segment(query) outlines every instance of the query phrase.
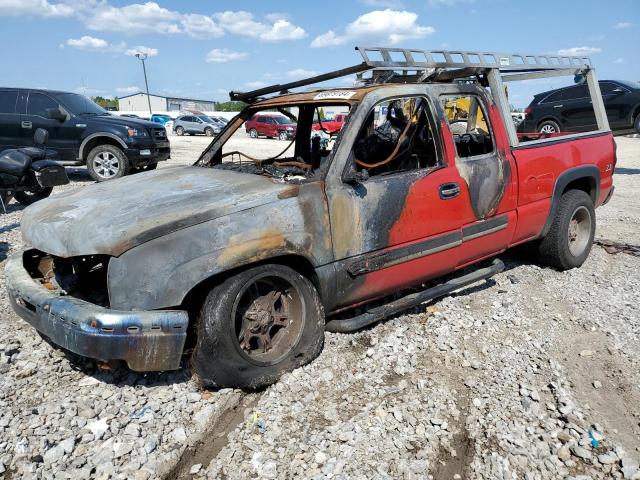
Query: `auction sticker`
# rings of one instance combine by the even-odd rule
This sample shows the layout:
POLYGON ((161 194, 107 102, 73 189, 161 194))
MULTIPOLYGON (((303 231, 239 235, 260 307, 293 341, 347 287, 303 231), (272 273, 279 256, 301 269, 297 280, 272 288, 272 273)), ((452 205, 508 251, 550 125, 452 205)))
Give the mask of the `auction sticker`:
POLYGON ((318 93, 314 98, 315 100, 330 99, 349 99, 356 94, 356 91, 342 90, 335 90, 331 91, 326 91, 318 93))

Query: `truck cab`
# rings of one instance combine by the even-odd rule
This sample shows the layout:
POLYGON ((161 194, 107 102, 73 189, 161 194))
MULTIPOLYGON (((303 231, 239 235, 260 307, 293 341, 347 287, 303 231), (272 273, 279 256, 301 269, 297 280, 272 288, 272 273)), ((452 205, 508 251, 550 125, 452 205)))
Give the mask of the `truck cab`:
MULTIPOLYGON (((462 69, 451 59, 416 63, 413 52, 401 50, 406 63, 393 62, 393 68, 442 67, 415 77, 388 75, 388 65, 372 61, 363 53, 364 63, 319 77, 323 79, 370 71, 369 81, 355 87, 272 94, 314 83, 316 79, 230 95, 249 104, 211 143, 193 166, 146 173, 144 183, 128 179, 41 202, 25 211, 21 230, 29 247, 7 262, 8 290, 14 309, 40 332, 68 350, 101 360, 123 359, 135 371, 178 369, 183 354, 190 354, 197 375, 207 385, 257 388, 273 382, 283 373, 313 360, 322 351, 324 331, 349 332, 497 273, 504 267, 499 259, 484 263, 512 246, 532 241, 544 263, 561 270, 580 267, 589 254, 595 230, 595 208, 607 202, 613 192, 614 144, 588 58, 568 58, 572 72, 581 65, 591 90, 599 130, 587 133, 517 136, 502 84, 514 71, 527 76, 546 75, 552 59, 537 67, 497 53, 493 61, 462 69), (260 156, 241 151, 231 137, 256 119, 276 112, 297 126, 295 135, 273 152, 265 150, 260 156), (313 128, 321 110, 348 111, 341 132, 328 142, 319 142, 313 128), (106 199, 117 198, 121 208, 107 216, 97 214, 106 199), (466 116, 447 115, 452 104, 468 106, 466 116), (446 274, 454 275, 450 280, 436 280, 446 274), (424 290, 424 282, 439 282, 424 290)), ((393 49, 378 49, 386 59, 393 49)))

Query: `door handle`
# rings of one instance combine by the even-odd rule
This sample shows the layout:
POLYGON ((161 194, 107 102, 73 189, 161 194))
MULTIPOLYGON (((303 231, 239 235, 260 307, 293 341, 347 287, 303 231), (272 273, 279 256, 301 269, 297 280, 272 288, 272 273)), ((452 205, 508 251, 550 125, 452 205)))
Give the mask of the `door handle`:
POLYGON ((21 124, 22 128, 29 129, 33 128, 32 127, 32 122, 30 121, 22 121, 21 124))
POLYGON ((439 186, 439 192, 440 198, 444 200, 453 198, 457 197, 460 193, 460 187, 458 183, 446 183, 439 186))
POLYGON ((565 105, 560 104, 562 105, 556 105, 552 108, 561 108, 565 105))

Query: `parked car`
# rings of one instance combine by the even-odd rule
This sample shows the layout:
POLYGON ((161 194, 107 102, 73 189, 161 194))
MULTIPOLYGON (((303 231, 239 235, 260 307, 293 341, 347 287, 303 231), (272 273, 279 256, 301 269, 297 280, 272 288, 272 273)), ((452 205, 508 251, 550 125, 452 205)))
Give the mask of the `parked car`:
POLYGON ((97 181, 114 179, 135 171, 156 168, 158 162, 168 159, 170 155, 170 146, 164 128, 154 123, 132 118, 124 118, 111 114, 86 97, 75 93, 36 89, 0 88, 0 149, 33 146, 33 133, 38 127, 47 130, 49 135, 48 147, 57 151, 57 160, 64 165, 86 165, 89 173, 97 181))
POLYGON ((344 125, 347 114, 341 114, 336 114, 332 119, 324 120, 320 122, 315 122, 312 126, 312 130, 323 130, 330 135, 334 135, 340 132, 344 125))
POLYGON ((211 137, 220 133, 223 127, 216 121, 204 115, 184 115, 179 117, 174 121, 173 130, 177 135, 182 135, 187 134, 191 135, 196 134, 204 134, 211 137))
POLYGON ((154 114, 150 117, 150 121, 161 124, 161 125, 166 127, 166 124, 171 121, 173 121, 173 119, 171 116, 163 114, 154 114))
MULTIPOLYGON (((535 95, 533 100, 525 110, 525 119, 518 127, 518 132, 525 133, 536 132, 550 134, 561 132, 582 132, 594 129, 596 122, 589 95, 587 84, 580 84, 545 92, 535 95)), ((614 80, 601 80, 599 84, 611 130, 620 131, 635 129, 640 134, 640 83, 614 80)))
POLYGON ((295 136, 297 127, 296 123, 283 114, 273 114, 269 112, 265 112, 251 117, 245 123, 245 129, 251 138, 257 138, 260 136, 265 136, 268 138, 277 138, 281 140, 289 140, 295 136))
POLYGON ((283 91, 282 84, 230 97, 250 103, 239 119, 254 122, 275 108, 298 112, 298 132, 293 149, 286 149, 277 156, 244 153, 231 143, 242 122, 237 121, 208 146, 195 165, 152 172, 142 183, 133 178, 44 200, 24 210, 21 227, 27 250, 14 253, 6 263, 6 282, 11 303, 16 312, 52 342, 78 354, 103 360, 124 360, 135 371, 178 369, 185 354, 201 382, 219 387, 259 388, 277 380, 281 374, 314 360, 322 351, 325 331, 351 332, 407 309, 488 278, 505 268, 499 259, 478 268, 477 263, 519 244, 533 241, 542 261, 562 271, 581 266, 590 253, 596 225, 595 208, 611 199, 616 158, 614 139, 610 131, 598 131, 589 136, 568 135, 534 144, 510 144, 514 126, 500 85, 485 89, 486 72, 478 83, 451 82, 452 71, 468 77, 468 70, 453 62, 444 80, 412 83, 378 83, 363 87, 308 91, 260 99, 264 94, 283 91), (349 121, 329 150, 311 139, 313 112, 338 106, 350 108, 349 121), (468 99, 485 114, 468 116, 463 134, 453 134, 443 106, 452 99, 468 99), (464 269, 469 272, 420 291, 424 283, 464 269), (116 200, 118 208, 104 208, 116 200), (375 117, 385 111, 382 122, 375 117))

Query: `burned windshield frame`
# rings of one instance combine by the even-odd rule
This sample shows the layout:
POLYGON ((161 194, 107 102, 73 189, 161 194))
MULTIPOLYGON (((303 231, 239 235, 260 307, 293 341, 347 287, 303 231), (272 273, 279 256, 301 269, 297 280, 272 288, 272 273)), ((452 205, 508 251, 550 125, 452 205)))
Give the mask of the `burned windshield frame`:
MULTIPOLYGON (((344 107, 348 110, 346 114, 345 125, 349 124, 349 118, 361 102, 343 101, 333 99, 333 101, 307 101, 303 100, 299 102, 277 105, 252 105, 248 106, 229 122, 220 134, 213 140, 194 165, 214 167, 223 163, 223 148, 230 141, 234 134, 241 130, 245 122, 257 114, 268 112, 277 112, 289 118, 290 122, 300 125, 300 119, 289 110, 292 109, 299 109, 299 116, 303 109, 315 112, 317 108, 336 107, 344 107)), ((322 160, 321 177, 325 176, 329 165, 333 162, 333 158, 341 137, 341 132, 335 135, 335 142, 331 149, 322 160)), ((309 139, 300 149, 304 150, 307 145, 311 151, 311 141, 313 120, 310 114, 308 119, 303 119, 304 124, 308 123, 309 139)), ((297 145, 293 154, 286 157, 288 161, 297 161, 300 151, 297 145)), ((256 161, 271 162, 284 160, 283 158, 275 159, 270 157, 256 161)), ((311 152, 308 157, 304 158, 306 162, 311 161, 311 152)), ((300 129, 298 128, 296 137, 299 137, 300 129)))

